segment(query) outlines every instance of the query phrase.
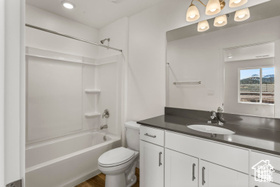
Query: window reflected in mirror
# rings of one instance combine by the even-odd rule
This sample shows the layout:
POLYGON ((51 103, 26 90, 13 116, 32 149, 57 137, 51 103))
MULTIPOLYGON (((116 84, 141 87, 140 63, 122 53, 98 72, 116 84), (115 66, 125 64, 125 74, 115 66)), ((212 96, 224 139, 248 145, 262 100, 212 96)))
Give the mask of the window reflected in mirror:
POLYGON ((246 103, 267 104, 274 104, 274 67, 267 67, 269 68, 249 69, 244 69, 240 70, 239 75, 239 82, 240 80, 239 89, 239 101, 242 103, 246 103), (262 77, 262 79, 259 78, 262 77))

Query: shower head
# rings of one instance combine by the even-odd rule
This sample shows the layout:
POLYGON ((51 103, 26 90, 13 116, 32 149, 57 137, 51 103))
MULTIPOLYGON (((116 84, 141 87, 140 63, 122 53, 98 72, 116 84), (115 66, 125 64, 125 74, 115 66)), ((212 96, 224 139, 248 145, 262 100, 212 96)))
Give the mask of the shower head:
POLYGON ((106 38, 100 41, 101 44, 104 44, 105 41, 108 41, 108 44, 110 42, 110 38, 106 38))

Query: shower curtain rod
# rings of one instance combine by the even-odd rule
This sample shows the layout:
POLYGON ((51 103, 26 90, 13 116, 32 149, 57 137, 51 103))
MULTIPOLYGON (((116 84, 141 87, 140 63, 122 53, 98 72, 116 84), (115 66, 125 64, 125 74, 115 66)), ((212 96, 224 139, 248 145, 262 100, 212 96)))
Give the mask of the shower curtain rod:
POLYGON ((25 24, 25 26, 35 29, 50 33, 61 36, 72 39, 83 42, 93 45, 103 47, 109 49, 115 50, 121 52, 123 51, 120 49, 119 49, 112 47, 101 44, 100 44, 93 42, 82 39, 68 35, 64 34, 54 31, 43 28, 29 24, 25 24))

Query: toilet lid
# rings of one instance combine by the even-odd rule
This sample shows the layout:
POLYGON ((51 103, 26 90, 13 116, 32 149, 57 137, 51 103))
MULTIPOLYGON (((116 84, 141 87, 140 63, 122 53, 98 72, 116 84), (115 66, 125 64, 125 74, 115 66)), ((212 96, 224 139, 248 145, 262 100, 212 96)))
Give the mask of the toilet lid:
POLYGON ((114 149, 106 152, 99 157, 98 161, 100 165, 107 166, 113 166, 120 165, 130 160, 134 157, 135 153, 135 152, 129 149, 122 147, 114 149))

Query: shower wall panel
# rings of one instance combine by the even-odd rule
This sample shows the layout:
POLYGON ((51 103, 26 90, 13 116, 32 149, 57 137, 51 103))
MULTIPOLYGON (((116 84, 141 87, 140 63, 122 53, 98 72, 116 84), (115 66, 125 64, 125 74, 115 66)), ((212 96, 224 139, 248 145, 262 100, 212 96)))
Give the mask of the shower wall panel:
POLYGON ((56 137, 74 132, 82 129, 82 92, 83 88, 82 81, 82 65, 60 61, 45 59, 34 57, 27 57, 27 93, 27 142, 32 142, 56 137))

